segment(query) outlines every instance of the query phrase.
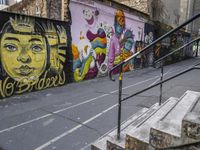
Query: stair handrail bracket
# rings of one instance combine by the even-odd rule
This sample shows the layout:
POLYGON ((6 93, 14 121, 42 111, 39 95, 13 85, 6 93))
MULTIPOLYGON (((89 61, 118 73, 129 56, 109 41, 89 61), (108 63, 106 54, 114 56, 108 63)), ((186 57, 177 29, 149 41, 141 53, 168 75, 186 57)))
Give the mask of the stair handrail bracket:
POLYGON ((170 53, 169 53, 161 58, 154 62, 154 64, 160 62, 161 62, 161 73, 160 82, 157 83, 140 91, 122 99, 122 90, 123 72, 123 65, 130 61, 131 60, 142 54, 150 48, 165 38, 171 35, 180 29, 196 19, 200 17, 200 13, 192 17, 177 27, 173 29, 167 33, 157 39, 150 44, 145 47, 140 51, 139 51, 131 56, 125 60, 121 62, 112 68, 109 72, 109 76, 110 80, 115 81, 115 80, 113 77, 113 71, 117 69, 119 70, 119 80, 118 107, 118 115, 117 136, 117 140, 120 140, 121 122, 121 108, 122 102, 134 96, 144 92, 156 86, 160 85, 160 100, 159 104, 161 105, 162 95, 162 84, 185 73, 186 73, 194 69, 200 69, 200 63, 197 64, 192 67, 185 70, 167 79, 163 80, 163 60, 170 56, 176 52, 197 41, 200 41, 200 37, 198 37, 182 46, 170 53))

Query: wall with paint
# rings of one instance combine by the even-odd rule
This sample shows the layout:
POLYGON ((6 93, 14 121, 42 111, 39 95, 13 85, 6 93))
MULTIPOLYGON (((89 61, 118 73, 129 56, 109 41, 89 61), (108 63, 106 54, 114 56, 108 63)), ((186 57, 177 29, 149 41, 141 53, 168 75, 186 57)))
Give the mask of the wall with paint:
POLYGON ((73 77, 71 73, 72 64, 71 41, 70 24, 67 22, 56 21, 39 18, 32 17, 4 12, 0 12, 0 19, 1 17, 0 26, 0 97, 3 98, 8 97, 14 94, 19 94, 36 90, 40 90, 52 87, 60 86, 72 81, 73 77))
MULTIPOLYGON (((135 53, 135 45, 136 41, 144 41, 144 25, 146 21, 144 18, 137 16, 133 15, 122 10, 116 9, 91 0, 90 1, 86 0, 70 0, 70 8, 72 19, 72 24, 71 28, 72 40, 73 63, 74 81, 80 81, 93 78, 100 76, 106 75, 109 70, 115 65, 121 61, 129 57, 135 53)), ((124 68, 124 71, 129 71, 127 70, 133 69, 133 62, 127 63, 124 68)))

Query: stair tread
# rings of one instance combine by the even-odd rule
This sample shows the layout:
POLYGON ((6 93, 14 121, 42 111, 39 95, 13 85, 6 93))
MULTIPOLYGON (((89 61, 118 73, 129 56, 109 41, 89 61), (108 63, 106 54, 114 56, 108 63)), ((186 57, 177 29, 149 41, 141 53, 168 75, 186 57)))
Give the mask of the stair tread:
POLYGON ((149 139, 150 129, 152 126, 156 126, 155 125, 167 112, 171 110, 171 109, 177 102, 178 98, 171 97, 171 99, 170 97, 167 103, 166 103, 157 110, 154 115, 153 115, 141 125, 134 129, 130 130, 130 132, 126 133, 130 136, 140 140, 144 142, 148 143, 149 139))
POLYGON ((187 113, 191 111, 198 100, 200 96, 200 93, 192 91, 187 91, 184 96, 183 96, 172 110, 160 121, 159 121, 155 127, 153 127, 154 129, 159 130, 168 134, 179 137, 181 136, 181 133, 182 121, 184 117, 187 113))
POLYGON ((194 107, 193 105, 195 104, 198 99, 200 95, 200 93, 191 91, 187 91, 185 95, 181 98, 177 104, 165 117, 165 118, 162 119, 163 121, 172 123, 176 124, 181 125, 181 122, 183 118, 186 114, 188 112, 194 107))
MULTIPOLYGON (((107 140, 112 141, 116 139, 116 129, 113 129, 113 130, 107 133, 103 136, 101 137, 92 144, 92 147, 95 147, 101 150, 106 150, 107 140)), ((132 116, 124 123, 123 123, 121 127, 122 127, 122 129, 132 122, 135 118, 136 120, 138 116, 139 117, 142 114, 147 112, 150 109, 146 108, 144 108, 140 110, 132 116)), ((155 107, 157 107, 156 105, 155 107)), ((122 136, 123 138, 123 135, 122 136)))
POLYGON ((152 105, 148 110, 139 117, 133 121, 134 122, 127 127, 121 131, 120 141, 118 140, 116 140, 116 133, 117 132, 113 132, 109 135, 112 137, 115 137, 115 138, 110 138, 109 140, 110 142, 123 148, 125 148, 125 140, 127 132, 133 128, 137 127, 139 125, 151 116, 152 116, 157 109, 159 109, 160 106, 158 104, 157 102, 156 104, 152 105))

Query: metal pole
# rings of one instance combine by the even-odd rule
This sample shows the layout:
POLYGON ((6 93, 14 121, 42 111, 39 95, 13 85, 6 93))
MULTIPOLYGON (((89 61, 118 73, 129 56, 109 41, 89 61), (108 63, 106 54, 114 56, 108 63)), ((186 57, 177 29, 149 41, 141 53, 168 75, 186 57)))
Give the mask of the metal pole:
POLYGON ((161 105, 162 99, 162 87, 163 73, 163 61, 161 61, 161 70, 160 83, 161 81, 160 88, 160 96, 159 105, 161 105))
POLYGON ((196 56, 197 58, 198 54, 198 49, 199 45, 199 41, 198 39, 197 43, 196 56))
POLYGON ((120 136, 121 124, 121 106, 122 92, 122 86, 123 72, 123 65, 121 65, 120 68, 119 82, 119 86, 118 101, 118 120, 117 135, 117 140, 120 140, 120 136))

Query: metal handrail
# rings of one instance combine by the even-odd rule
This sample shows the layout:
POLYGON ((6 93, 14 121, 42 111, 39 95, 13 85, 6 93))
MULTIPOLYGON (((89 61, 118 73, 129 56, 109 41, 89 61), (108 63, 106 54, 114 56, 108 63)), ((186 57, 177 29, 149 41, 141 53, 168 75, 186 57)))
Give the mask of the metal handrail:
POLYGON ((154 41, 150 44, 144 48, 140 51, 134 54, 133 55, 122 62, 113 67, 109 72, 109 76, 110 80, 114 81, 116 80, 112 78, 112 73, 115 69, 120 67, 121 66, 132 59, 144 52, 151 47, 165 38, 170 35, 174 33, 186 25, 199 17, 200 17, 200 13, 196 15, 191 18, 185 22, 183 23, 179 26, 173 29, 156 40, 154 41))
MULTIPOLYGON (((196 19, 200 17, 200 13, 199 13, 188 20, 176 28, 170 31, 156 40, 154 41, 149 45, 144 48, 140 51, 132 55, 132 56, 125 60, 120 63, 112 68, 109 72, 109 78, 113 81, 115 81, 116 80, 112 78, 112 72, 117 68, 119 68, 120 75, 119 76, 119 85, 118 102, 118 118, 117 135, 117 140, 120 140, 121 121, 121 107, 122 101, 124 101, 134 96, 150 89, 156 86, 160 85, 160 100, 159 104, 161 105, 162 95, 162 83, 164 83, 176 77, 181 75, 194 69, 200 69, 199 63, 196 65, 186 70, 175 75, 174 76, 167 79, 163 80, 163 62, 161 65, 161 71, 160 82, 155 84, 140 91, 127 97, 122 99, 122 89, 123 71, 123 65, 132 59, 133 59, 137 56, 141 54, 147 50, 152 46, 159 42, 168 36, 172 34, 180 29, 184 26, 196 19)), ((187 46, 197 40, 199 40, 198 38, 192 41, 187 44, 186 44, 177 50, 177 51, 187 46)), ((170 55, 169 55, 164 58, 162 59, 164 59, 170 55)), ((169 54, 171 55, 173 54, 169 54)))
POLYGON ((168 57, 179 51, 184 48, 195 42, 200 40, 200 37, 199 37, 197 38, 196 38, 193 40, 189 42, 175 50, 160 58, 153 63, 156 64, 161 61, 162 61, 168 57))
POLYGON ((133 94, 122 99, 121 102, 125 101, 130 98, 142 93, 155 87, 162 84, 163 83, 164 83, 179 76, 188 72, 194 69, 200 69, 200 63, 195 64, 194 66, 190 67, 189 68, 184 70, 185 71, 180 72, 173 76, 166 79, 162 81, 152 85, 144 89, 133 94))

